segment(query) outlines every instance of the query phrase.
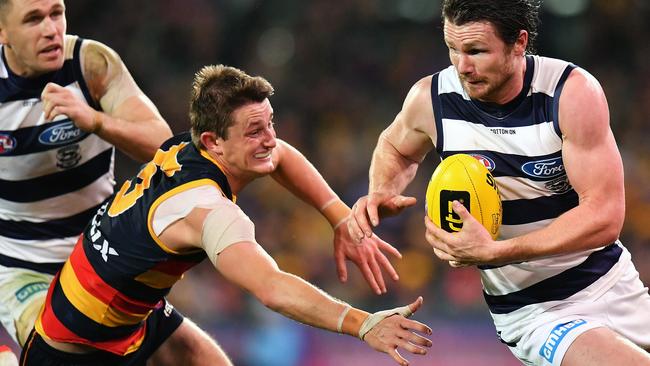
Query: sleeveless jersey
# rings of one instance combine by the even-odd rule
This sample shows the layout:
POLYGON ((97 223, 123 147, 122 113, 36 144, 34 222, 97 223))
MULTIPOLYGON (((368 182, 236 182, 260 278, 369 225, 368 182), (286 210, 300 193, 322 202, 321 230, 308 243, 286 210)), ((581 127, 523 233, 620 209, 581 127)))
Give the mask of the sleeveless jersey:
POLYGON ((15 75, 6 64, 4 45, 0 47, 0 265, 11 267, 21 267, 54 274, 67 258, 79 235, 98 208, 112 193, 114 184, 113 170, 114 148, 96 135, 83 132, 67 116, 57 116, 54 121, 45 121, 40 96, 45 85, 50 82, 66 87, 96 110, 101 109, 90 95, 81 71, 80 50, 83 41, 79 37, 67 35, 64 42, 65 61, 62 69, 34 78, 25 78, 15 75))
POLYGON ((153 230, 153 214, 158 206, 173 195, 199 186, 210 185, 218 188, 226 199, 234 201, 227 179, 212 159, 206 153, 195 148, 188 133, 172 137, 158 150, 153 160, 144 166, 136 177, 126 182, 110 201, 103 205, 87 227, 68 260, 50 287, 44 307, 35 325, 37 332, 44 337, 63 342, 82 343, 120 355, 128 354, 138 349, 145 334, 144 322, 152 310, 161 304, 175 282, 181 278, 183 273, 207 257, 203 249, 177 252, 165 247, 153 230))
MULTIPOLYGON (((578 196, 569 182, 562 160, 562 138, 558 118, 558 105, 563 86, 570 73, 576 66, 560 60, 536 56, 527 56, 524 86, 519 96, 506 105, 497 107, 469 99, 453 66, 433 75, 431 92, 437 133, 436 149, 442 158, 459 153, 467 153, 482 161, 496 179, 502 200, 503 222, 500 233, 501 239, 519 236, 548 225, 561 214, 578 205, 578 196)), ((486 301, 498 330, 512 326, 567 299, 580 300, 606 291, 619 276, 619 262, 629 261, 629 254, 618 241, 597 249, 565 254, 497 267, 479 266, 486 301)))

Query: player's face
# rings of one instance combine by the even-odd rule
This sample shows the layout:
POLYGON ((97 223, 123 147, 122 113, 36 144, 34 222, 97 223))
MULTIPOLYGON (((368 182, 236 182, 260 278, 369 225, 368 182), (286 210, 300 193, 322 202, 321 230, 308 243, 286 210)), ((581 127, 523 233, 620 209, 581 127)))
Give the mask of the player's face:
POLYGON ((63 0, 10 0, 3 10, 4 14, 0 18, 0 40, 5 46, 5 54, 11 70, 20 76, 31 77, 60 69, 63 65, 64 60, 63 45, 66 28, 65 7, 63 0))
POLYGON ((502 104, 508 102, 510 97, 517 94, 522 86, 513 82, 516 58, 523 56, 523 49, 519 46, 508 46, 499 37, 493 25, 487 22, 472 22, 458 26, 449 21, 445 21, 444 28, 445 41, 448 47, 451 61, 457 71, 464 89, 471 98, 486 102, 490 102, 502 104))
POLYGON ((267 98, 263 102, 247 104, 233 111, 232 116, 235 122, 228 130, 228 139, 221 141, 223 152, 223 158, 230 173, 243 178, 254 178, 272 173, 275 167, 272 157, 273 150, 276 146, 276 135, 273 125, 273 110, 267 98))

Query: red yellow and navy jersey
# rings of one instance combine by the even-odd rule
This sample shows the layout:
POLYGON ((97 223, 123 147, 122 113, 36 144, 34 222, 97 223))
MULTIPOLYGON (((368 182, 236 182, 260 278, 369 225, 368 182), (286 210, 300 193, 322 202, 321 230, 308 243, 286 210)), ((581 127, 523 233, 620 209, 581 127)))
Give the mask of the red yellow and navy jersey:
POLYGON ((169 197, 195 187, 210 185, 217 187, 226 199, 235 201, 225 175, 205 151, 198 150, 192 143, 188 132, 174 137, 163 144, 152 161, 142 167, 137 176, 125 183, 112 199, 102 206, 83 232, 70 257, 55 278, 49 290, 45 304, 35 326, 41 336, 57 341, 87 344, 114 353, 124 355, 137 350, 145 334, 144 320, 169 292, 174 283, 181 278, 183 273, 203 260, 207 256, 202 249, 179 253, 165 247, 153 230, 152 216, 157 207, 169 197))

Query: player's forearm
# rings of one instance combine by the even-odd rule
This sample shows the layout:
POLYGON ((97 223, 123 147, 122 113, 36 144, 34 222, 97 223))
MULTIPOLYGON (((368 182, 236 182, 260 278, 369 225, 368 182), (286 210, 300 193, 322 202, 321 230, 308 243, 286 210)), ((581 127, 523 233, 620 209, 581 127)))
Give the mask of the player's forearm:
POLYGON ((347 310, 348 305, 333 298, 297 276, 279 271, 268 280, 269 288, 264 291, 266 295, 259 297, 264 304, 271 309, 299 322, 323 329, 337 332, 340 324, 341 332, 357 337, 362 323, 369 314, 364 311, 351 307, 347 310))
POLYGON ((623 200, 612 199, 607 202, 598 203, 587 200, 581 202, 579 206, 567 211, 546 227, 503 242, 505 251, 502 258, 508 258, 508 262, 515 262, 597 248, 611 243, 617 239, 622 226, 624 213, 623 200))
POLYGON ((95 118, 99 120, 95 133, 103 139, 112 144, 118 149, 136 161, 145 162, 151 160, 158 148, 164 141, 172 136, 171 130, 165 121, 159 118, 154 117, 147 119, 132 121, 120 118, 113 117, 105 113, 100 112, 96 112, 95 118))
POLYGON ((396 194, 401 194, 415 176, 419 163, 409 159, 400 154, 399 152, 382 133, 378 141, 378 143, 373 153, 369 174, 369 193, 376 192, 390 192, 396 194))
POLYGON ((336 226, 350 211, 349 207, 341 201, 322 176, 310 162, 296 149, 282 140, 278 140, 278 152, 280 156, 276 170, 272 174, 273 178, 290 192, 322 213, 332 226, 336 226))

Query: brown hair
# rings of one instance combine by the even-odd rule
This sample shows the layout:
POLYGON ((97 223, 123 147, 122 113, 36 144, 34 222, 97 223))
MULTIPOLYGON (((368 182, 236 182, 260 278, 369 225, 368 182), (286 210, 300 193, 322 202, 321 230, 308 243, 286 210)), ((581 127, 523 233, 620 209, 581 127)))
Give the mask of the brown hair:
POLYGON ((528 42, 526 51, 529 53, 535 53, 534 43, 537 37, 537 30, 539 22, 539 14, 540 0, 444 0, 442 6, 443 22, 447 21, 459 26, 472 22, 486 21, 492 23, 496 29, 499 36, 508 46, 512 46, 516 41, 519 35, 520 30, 526 30, 528 33, 528 42))
POLYGON ((236 68, 222 65, 208 65, 195 74, 191 93, 189 114, 191 125, 191 131, 193 143, 200 148, 200 135, 204 132, 215 132, 217 136, 224 139, 228 139, 227 130, 235 121, 230 117, 234 110, 244 105, 254 102, 261 102, 273 94, 274 90, 271 84, 265 79, 259 76, 253 77, 236 68))

